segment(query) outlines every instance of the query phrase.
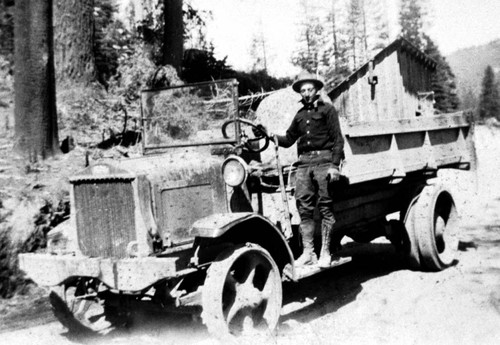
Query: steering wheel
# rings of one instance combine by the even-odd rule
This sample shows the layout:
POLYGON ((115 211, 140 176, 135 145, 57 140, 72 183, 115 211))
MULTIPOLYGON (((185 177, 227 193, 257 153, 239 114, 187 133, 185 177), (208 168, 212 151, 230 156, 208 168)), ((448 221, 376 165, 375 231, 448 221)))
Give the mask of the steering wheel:
POLYGON ((245 135, 240 135, 243 147, 247 150, 251 152, 258 153, 263 151, 267 149, 269 145, 271 139, 262 127, 248 120, 237 118, 239 119, 232 119, 225 122, 224 123, 221 128, 224 138, 228 139, 229 137, 226 132, 226 129, 228 125, 235 122, 239 122, 246 125, 252 127, 253 131, 256 136, 255 138, 249 138, 245 135), (260 141, 260 140, 265 139, 264 145, 258 149, 253 148, 253 143, 260 141))

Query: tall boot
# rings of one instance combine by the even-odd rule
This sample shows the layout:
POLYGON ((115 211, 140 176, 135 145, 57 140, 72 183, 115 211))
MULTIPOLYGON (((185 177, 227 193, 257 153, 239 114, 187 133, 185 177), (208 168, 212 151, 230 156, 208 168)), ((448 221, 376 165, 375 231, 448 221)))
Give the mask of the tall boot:
POLYGON ((321 228, 322 242, 321 250, 320 254, 320 258, 318 262, 318 266, 322 268, 325 268, 330 267, 331 263, 330 243, 331 239, 331 233, 332 227, 328 224, 323 223, 321 228))
POLYGON ((300 231, 302 239, 303 247, 303 253, 295 262, 296 266, 313 265, 317 263, 317 257, 314 251, 314 234, 315 226, 314 221, 306 221, 301 223, 300 227, 300 231))

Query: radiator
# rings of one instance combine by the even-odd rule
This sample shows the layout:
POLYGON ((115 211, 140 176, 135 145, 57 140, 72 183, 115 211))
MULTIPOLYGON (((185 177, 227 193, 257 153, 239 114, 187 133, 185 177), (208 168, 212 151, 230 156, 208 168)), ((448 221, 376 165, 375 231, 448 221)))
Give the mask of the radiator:
POLYGON ((127 247, 130 242, 136 240, 134 209, 134 195, 132 183, 127 179, 117 179, 118 180, 84 181, 74 183, 74 194, 78 243, 82 254, 92 257, 102 257, 123 258, 127 257, 127 247))

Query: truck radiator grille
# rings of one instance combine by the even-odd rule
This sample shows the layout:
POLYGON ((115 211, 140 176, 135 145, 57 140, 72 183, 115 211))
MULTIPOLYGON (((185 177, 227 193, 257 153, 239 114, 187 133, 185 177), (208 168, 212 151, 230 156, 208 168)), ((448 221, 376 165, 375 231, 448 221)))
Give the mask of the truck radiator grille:
POLYGON ((74 183, 74 192, 78 241, 80 249, 84 255, 92 257, 104 257, 123 258, 128 256, 126 250, 129 243, 136 240, 134 213, 134 199, 133 187, 130 181, 119 180, 117 181, 96 181, 84 183, 74 183))

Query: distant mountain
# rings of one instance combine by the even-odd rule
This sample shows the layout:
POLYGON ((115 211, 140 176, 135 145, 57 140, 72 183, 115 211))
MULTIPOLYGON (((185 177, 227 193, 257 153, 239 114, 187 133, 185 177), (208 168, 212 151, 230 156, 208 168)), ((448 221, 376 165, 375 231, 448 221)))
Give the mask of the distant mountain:
POLYGON ((481 84, 486 66, 491 65, 496 73, 496 80, 500 82, 500 38, 487 44, 479 46, 475 46, 459 50, 446 57, 457 79, 458 94, 464 107, 469 107, 473 105, 477 105, 477 101, 481 92, 481 84))

